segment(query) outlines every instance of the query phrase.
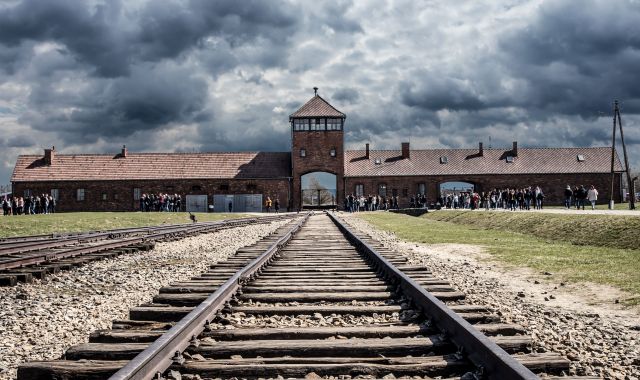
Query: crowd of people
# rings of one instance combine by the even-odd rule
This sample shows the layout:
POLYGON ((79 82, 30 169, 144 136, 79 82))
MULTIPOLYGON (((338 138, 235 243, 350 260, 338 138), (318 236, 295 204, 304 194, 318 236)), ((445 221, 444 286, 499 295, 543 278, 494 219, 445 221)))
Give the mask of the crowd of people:
POLYGON ((161 193, 157 194, 141 194, 139 209, 143 212, 178 212, 182 210, 182 197, 177 194, 165 194, 161 193))
POLYGON ((48 194, 43 194, 24 197, 3 196, 2 200, 2 208, 4 216, 13 215, 30 215, 55 213, 56 207, 56 202, 55 198, 48 194))
POLYGON ((346 211, 353 212, 372 211, 394 209, 398 209, 398 196, 391 196, 367 195, 369 196, 351 194, 346 197, 345 196, 344 205, 346 211))
POLYGON ((483 192, 479 193, 470 190, 465 192, 443 194, 439 200, 439 205, 444 208, 455 209, 471 209, 471 210, 483 208, 487 210, 505 209, 513 211, 518 210, 529 210, 533 208, 540 210, 543 208, 545 194, 539 186, 533 187, 530 186, 525 188, 517 188, 495 189, 489 192, 483 192))
POLYGON ((576 186, 572 189, 570 185, 567 185, 564 192, 564 202, 567 209, 574 207, 579 210, 580 209, 584 210, 587 201, 591 204, 592 210, 595 209, 595 205, 598 198, 598 192, 594 185, 591 185, 589 189, 586 189, 583 185, 579 186, 576 186))

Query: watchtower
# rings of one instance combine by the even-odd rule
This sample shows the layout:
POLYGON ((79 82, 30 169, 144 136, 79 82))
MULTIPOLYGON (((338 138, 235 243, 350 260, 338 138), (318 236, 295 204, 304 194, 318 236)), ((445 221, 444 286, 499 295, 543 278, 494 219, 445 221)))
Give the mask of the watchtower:
POLYGON ((312 208, 329 208, 335 205, 341 206, 343 201, 344 149, 344 134, 343 129, 346 115, 335 108, 320 96, 317 92, 318 88, 314 86, 314 96, 306 103, 290 116, 290 121, 292 137, 292 146, 291 155, 292 159, 293 193, 293 209, 312 208))

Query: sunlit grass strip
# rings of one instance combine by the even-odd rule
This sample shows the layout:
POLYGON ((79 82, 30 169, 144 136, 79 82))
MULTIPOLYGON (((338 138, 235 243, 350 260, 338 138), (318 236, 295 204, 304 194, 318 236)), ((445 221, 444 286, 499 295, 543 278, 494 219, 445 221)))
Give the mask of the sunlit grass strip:
MULTIPOLYGON (((62 213, 42 215, 30 215, 0 216, 0 237, 4 237, 71 232, 76 232, 147 226, 155 225, 191 223, 188 213, 154 212, 143 213, 139 212, 81 212, 77 213, 62 213)), ((199 221, 213 221, 232 218, 246 217, 245 214, 209 213, 194 213, 199 221)))
MULTIPOLYGON (((599 284, 611 285, 631 293, 630 297, 623 301, 630 304, 640 304, 640 250, 603 247, 588 245, 575 245, 560 239, 560 235, 552 239, 535 236, 530 232, 519 233, 503 229, 495 229, 484 226, 478 227, 435 220, 432 216, 417 218, 399 214, 385 213, 364 213, 358 215, 380 229, 394 232, 400 239, 425 244, 451 243, 483 246, 497 260, 507 264, 519 267, 527 267, 541 273, 547 271, 552 273, 564 281, 579 282, 587 281, 599 284)), ((567 223, 562 219, 549 219, 546 229, 553 230, 554 223, 567 223)), ((485 213, 483 218, 491 219, 496 216, 492 213, 485 213)), ((625 236, 628 232, 621 232, 618 236, 625 236)), ((557 225, 555 230, 562 231, 557 225)), ((528 216, 520 213, 524 219, 528 216)))

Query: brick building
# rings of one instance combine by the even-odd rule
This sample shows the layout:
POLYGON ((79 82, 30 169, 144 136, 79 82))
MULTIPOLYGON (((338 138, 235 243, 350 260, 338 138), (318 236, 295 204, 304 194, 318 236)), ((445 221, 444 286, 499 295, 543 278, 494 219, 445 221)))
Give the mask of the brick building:
MULTIPOLYGON (((117 154, 58 154, 54 148, 46 149, 43 156, 31 155, 19 156, 12 176, 13 192, 16 196, 49 193, 58 199, 58 211, 122 211, 138 209, 140 196, 145 193, 181 194, 188 210, 205 211, 212 204, 216 211, 224 211, 231 202, 235 211, 260 211, 266 197, 279 200, 282 208, 297 209, 303 207, 342 205, 346 194, 363 194, 398 195, 400 206, 407 206, 411 194, 426 193, 429 202, 436 202, 445 183, 464 183, 479 192, 508 187, 541 186, 545 192, 547 203, 561 204, 565 185, 596 185, 605 204, 611 194, 611 149, 606 147, 586 148, 518 148, 517 143, 506 149, 483 149, 482 143, 475 149, 429 149, 411 150, 409 143, 402 143, 399 150, 370 150, 367 143, 364 150, 344 151, 344 132, 346 116, 317 94, 290 116, 291 138, 291 152, 141 153, 129 153, 125 147, 117 154)), ((614 200, 620 202, 622 167, 616 153, 614 180, 614 200)))

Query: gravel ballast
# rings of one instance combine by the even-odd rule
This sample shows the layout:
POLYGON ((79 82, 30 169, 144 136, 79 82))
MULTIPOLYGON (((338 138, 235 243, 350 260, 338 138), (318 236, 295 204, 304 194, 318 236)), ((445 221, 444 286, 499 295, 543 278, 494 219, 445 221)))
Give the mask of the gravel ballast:
POLYGON ((93 262, 70 271, 65 271, 30 284, 21 284, 16 287, 0 288, 0 380, 15 378, 17 365, 27 361, 58 359, 69 346, 87 342, 90 333, 97 329, 111 328, 111 320, 127 318, 129 309, 151 300, 159 288, 173 282, 186 280, 207 270, 209 266, 233 254, 237 249, 255 242, 273 232, 288 221, 279 221, 268 224, 263 224, 234 228, 166 243, 158 243, 153 250, 128 254, 115 258, 93 262))
MULTIPOLYGON (((443 244, 430 246, 402 241, 391 233, 379 230, 356 216, 340 213, 340 217, 357 230, 369 235, 389 248, 406 256, 412 264, 420 265, 430 268, 436 276, 450 281, 453 287, 466 294, 467 303, 490 306, 505 322, 521 324, 533 338, 535 343, 534 352, 554 352, 564 355, 572 361, 570 375, 599 376, 608 379, 638 380, 640 376, 640 325, 638 316, 622 312, 605 312, 606 307, 600 307, 602 312, 593 312, 589 300, 584 300, 581 308, 572 304, 582 302, 570 297, 572 305, 564 305, 553 301, 562 297, 560 288, 565 287, 563 283, 549 285, 547 281, 528 278, 517 280, 513 272, 500 270, 499 265, 490 261, 475 259, 486 255, 481 247, 458 245, 453 248, 443 244)), ((548 273, 541 276, 553 275, 548 273)))

